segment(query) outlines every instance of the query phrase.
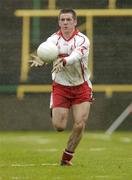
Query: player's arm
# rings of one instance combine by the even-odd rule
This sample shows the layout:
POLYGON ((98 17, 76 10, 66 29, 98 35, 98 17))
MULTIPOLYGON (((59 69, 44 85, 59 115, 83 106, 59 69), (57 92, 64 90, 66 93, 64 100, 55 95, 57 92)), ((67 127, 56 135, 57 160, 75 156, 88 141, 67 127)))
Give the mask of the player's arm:
POLYGON ((84 56, 88 56, 89 52, 89 49, 90 43, 88 39, 85 39, 84 43, 78 44, 78 45, 70 55, 66 57, 65 58, 66 65, 74 64, 76 61, 80 61, 80 58, 81 60, 84 56))
POLYGON ((55 73, 62 71, 63 67, 69 65, 70 65, 76 62, 76 61, 80 61, 80 58, 81 60, 83 56, 88 56, 89 51, 89 47, 90 43, 88 39, 85 39, 84 43, 78 43, 78 45, 70 55, 64 58, 61 58, 57 59, 53 65, 52 73, 53 72, 57 72, 55 73))

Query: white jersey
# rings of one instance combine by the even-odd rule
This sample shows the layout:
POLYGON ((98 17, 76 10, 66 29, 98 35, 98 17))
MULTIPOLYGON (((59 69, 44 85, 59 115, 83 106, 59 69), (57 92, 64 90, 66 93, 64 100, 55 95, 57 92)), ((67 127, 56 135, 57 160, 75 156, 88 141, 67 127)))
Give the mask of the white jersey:
POLYGON ((47 41, 51 41, 55 44, 56 44, 59 50, 59 57, 63 57, 66 61, 66 64, 62 71, 61 71, 57 73, 53 72, 52 74, 52 78, 56 83, 67 86, 76 86, 81 84, 85 82, 83 81, 87 81, 90 87, 92 86, 90 81, 89 79, 88 64, 88 59, 89 49, 90 43, 88 38, 83 34, 77 30, 75 30, 72 36, 67 40, 64 38, 60 30, 59 32, 55 33, 48 38, 47 41))

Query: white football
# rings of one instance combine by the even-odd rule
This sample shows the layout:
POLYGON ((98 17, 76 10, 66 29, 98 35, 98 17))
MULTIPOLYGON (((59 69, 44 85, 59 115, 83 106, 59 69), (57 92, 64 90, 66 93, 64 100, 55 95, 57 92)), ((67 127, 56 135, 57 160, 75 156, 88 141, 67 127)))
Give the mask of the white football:
POLYGON ((37 51, 38 58, 39 56, 43 61, 47 62, 51 62, 55 60, 56 59, 57 59, 59 52, 58 54, 58 49, 56 45, 55 44, 51 42, 46 41, 42 43, 38 46, 37 51))

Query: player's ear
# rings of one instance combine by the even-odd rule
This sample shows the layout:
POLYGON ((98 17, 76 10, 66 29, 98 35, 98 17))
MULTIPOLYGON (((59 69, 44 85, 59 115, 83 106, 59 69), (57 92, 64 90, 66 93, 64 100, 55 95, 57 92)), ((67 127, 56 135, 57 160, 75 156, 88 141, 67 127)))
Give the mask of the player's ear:
POLYGON ((58 19, 58 24, 60 28, 60 21, 58 19))
POLYGON ((77 19, 74 20, 74 24, 76 27, 77 23, 77 19))
POLYGON ((60 17, 58 17, 58 22, 59 28, 61 26, 60 23, 60 17))

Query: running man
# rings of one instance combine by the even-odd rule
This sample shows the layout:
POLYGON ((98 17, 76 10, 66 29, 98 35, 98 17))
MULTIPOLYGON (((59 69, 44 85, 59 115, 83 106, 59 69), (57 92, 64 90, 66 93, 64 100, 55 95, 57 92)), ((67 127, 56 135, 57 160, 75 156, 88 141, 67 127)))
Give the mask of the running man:
MULTIPOLYGON (((53 65, 52 76, 53 81, 51 94, 50 107, 52 111, 52 120, 53 126, 57 131, 61 132, 66 128, 68 119, 69 110, 71 109, 73 116, 73 125, 71 134, 69 138, 61 159, 59 163, 63 166, 68 166, 72 165, 71 161, 78 145, 82 137, 89 114, 91 101, 92 101, 92 85, 89 78, 88 65, 88 59, 89 49, 90 43, 88 38, 76 28, 77 23, 77 19, 76 12, 72 9, 62 9, 59 14, 58 20, 59 28, 58 32, 56 32, 47 39, 47 41, 52 41, 58 47, 59 51, 59 57, 53 65)), ((37 57, 34 57, 34 60, 32 60, 32 66, 41 66, 45 64, 37 57)))

